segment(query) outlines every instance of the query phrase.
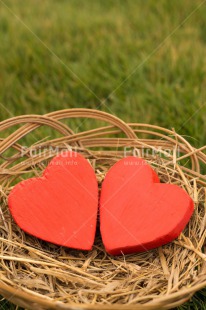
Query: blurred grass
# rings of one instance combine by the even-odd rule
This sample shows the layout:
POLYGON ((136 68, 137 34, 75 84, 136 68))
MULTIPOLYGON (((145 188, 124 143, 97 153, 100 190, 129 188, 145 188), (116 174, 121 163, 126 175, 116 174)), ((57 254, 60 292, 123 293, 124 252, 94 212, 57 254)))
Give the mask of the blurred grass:
MULTIPOLYGON (((201 6, 202 1, 189 0, 161 0, 157 2, 153 0, 102 0, 77 1, 73 0, 31 0, 26 2, 22 0, 9 0, 0 2, 0 121, 15 115, 35 113, 42 114, 59 109, 76 107, 95 108, 112 113, 129 122, 141 122, 155 124, 169 128, 175 128, 178 133, 187 137, 190 142, 197 147, 205 145, 206 139, 206 8, 206 2, 201 6)), ((195 296, 190 303, 186 304, 182 309, 206 309, 205 290, 195 296)), ((96 124, 89 122, 85 122, 82 126, 90 128, 96 124)), ((2 308, 9 309, 8 302, 5 307, 2 302, 2 308)))

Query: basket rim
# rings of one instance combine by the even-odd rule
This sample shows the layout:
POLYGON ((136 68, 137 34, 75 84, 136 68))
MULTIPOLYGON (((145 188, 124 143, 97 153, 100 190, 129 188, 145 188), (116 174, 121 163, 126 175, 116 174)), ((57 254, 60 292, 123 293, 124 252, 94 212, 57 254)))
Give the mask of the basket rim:
POLYGON ((40 302, 44 306, 49 307, 49 309, 63 309, 67 310, 86 309, 96 310, 94 309, 109 310, 113 309, 116 310, 120 309, 122 310, 151 309, 167 309, 174 308, 174 304, 175 302, 175 307, 182 305, 183 302, 187 301, 198 291, 206 287, 206 279, 202 283, 198 283, 191 287, 186 289, 184 288, 178 292, 172 293, 168 296, 160 299, 158 297, 156 302, 152 301, 151 305, 147 304, 143 304, 139 305, 140 304, 126 305, 121 304, 103 305, 94 305, 88 304, 64 303, 60 301, 54 301, 44 297, 39 297, 35 296, 28 292, 19 291, 17 296, 17 290, 11 286, 4 284, 0 279, 0 292, 2 296, 6 298, 11 302, 18 302, 20 307, 22 302, 19 302, 19 297, 25 301, 29 303, 36 304, 40 302), (168 307, 168 301, 172 302, 171 303, 171 307, 168 307), (171 301, 174 299, 176 300, 173 302, 171 301))

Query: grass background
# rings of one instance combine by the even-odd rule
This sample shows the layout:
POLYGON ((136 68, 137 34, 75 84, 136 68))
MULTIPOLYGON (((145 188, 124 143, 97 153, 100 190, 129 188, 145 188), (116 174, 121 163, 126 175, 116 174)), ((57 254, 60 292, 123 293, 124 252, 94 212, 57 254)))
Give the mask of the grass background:
MULTIPOLYGON (((178 133, 186 137, 195 147, 205 145, 206 137, 206 1, 192 0, 116 0, 31 0, 27 1, 19 0, 0 0, 0 120, 22 114, 42 114, 59 109, 80 107, 93 108, 112 113, 130 122, 139 122, 155 124, 169 128, 175 128, 178 133)), ((206 290, 197 293, 190 302, 185 305, 180 309, 206 309, 206 290)), ((2 301, 0 307, 4 309, 14 309, 10 303, 2 301)), ((95 125, 85 122, 84 127, 90 127, 95 125)))

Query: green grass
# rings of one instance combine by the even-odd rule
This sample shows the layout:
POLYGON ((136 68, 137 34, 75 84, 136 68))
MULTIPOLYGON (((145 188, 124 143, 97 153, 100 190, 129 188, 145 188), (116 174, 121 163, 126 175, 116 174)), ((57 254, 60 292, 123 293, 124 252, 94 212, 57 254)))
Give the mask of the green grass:
MULTIPOLYGON (((107 0, 103 1, 99 0, 32 0, 28 1, 18 0, 4 0, 5 5, 0 1, 0 121, 15 115, 34 113, 41 114, 59 109, 76 107, 95 108, 112 113, 130 122, 141 122, 155 124, 170 128, 175 128, 177 132, 185 136, 197 147, 205 145, 206 139, 206 26, 205 18, 206 14, 206 3, 196 10, 202 1, 184 0, 146 0, 107 0)), ((195 296, 190 303, 186 304, 182 309, 206 309, 206 304, 205 290, 195 296)), ((9 304, 1 304, 2 308, 9 309, 9 304)), ((83 126, 88 127, 92 126, 90 122, 85 122, 83 126)))

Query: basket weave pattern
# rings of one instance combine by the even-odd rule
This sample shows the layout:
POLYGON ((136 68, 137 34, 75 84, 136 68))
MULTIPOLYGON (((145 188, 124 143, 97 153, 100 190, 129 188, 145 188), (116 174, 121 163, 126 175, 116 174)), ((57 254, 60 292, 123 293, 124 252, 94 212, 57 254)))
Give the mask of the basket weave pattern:
POLYGON ((43 116, 37 115, 18 116, 4 121, 0 123, 0 129, 2 136, 0 143, 0 241, 1 248, 0 257, 0 294, 14 303, 28 309, 141 309, 167 309, 175 307, 185 302, 198 290, 206 286, 206 272, 204 246, 206 235, 206 176, 201 173, 201 165, 206 163, 205 147, 196 150, 181 136, 174 131, 147 124, 128 124, 110 114, 94 110, 84 109, 72 109, 54 112, 43 116), (8 209, 7 202, 8 194, 15 183, 32 176, 40 176, 51 158, 61 151, 69 148, 79 152, 88 159, 95 170, 99 184, 99 189, 107 171, 115 162, 124 156, 136 154, 145 158, 157 172, 162 182, 177 184, 186 190, 195 201, 195 211, 189 223, 183 233, 172 243, 151 251, 118 257, 109 256, 104 249, 98 229, 93 250, 89 252, 77 251, 47 243, 24 233, 14 222, 8 209), (74 119, 93 124, 97 127, 89 130, 74 132, 68 125, 74 119), (37 140, 26 148, 22 147, 34 138, 37 140), (56 133, 48 136, 48 130, 56 133))

